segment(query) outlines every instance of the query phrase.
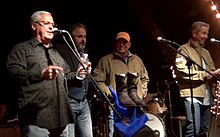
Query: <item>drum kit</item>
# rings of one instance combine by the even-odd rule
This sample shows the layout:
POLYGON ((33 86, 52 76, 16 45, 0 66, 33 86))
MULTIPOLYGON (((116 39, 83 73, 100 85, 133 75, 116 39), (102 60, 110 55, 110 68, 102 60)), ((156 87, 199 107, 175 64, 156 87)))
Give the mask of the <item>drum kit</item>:
MULTIPOLYGON (((167 94, 169 106, 169 117, 172 122, 172 118, 170 117, 173 117, 172 114, 171 102, 170 87, 171 84, 175 84, 177 82, 175 81, 170 81, 172 82, 167 82, 167 84, 165 86, 165 94, 164 92, 162 96, 158 89, 158 96, 157 96, 150 101, 148 102, 148 106, 147 106, 142 107, 142 111, 146 114, 149 119, 145 124, 145 125, 149 126, 152 130, 157 131, 160 133, 158 137, 166 137, 169 135, 165 132, 167 131, 170 132, 169 129, 167 130, 165 125, 165 121, 167 118, 165 117, 168 112, 168 108, 166 107, 165 98, 166 94, 167 94)), ((176 136, 174 132, 172 130, 172 133, 168 133, 171 135, 176 136)))
POLYGON ((159 98, 157 97, 155 98, 147 104, 149 105, 145 107, 142 107, 143 112, 147 115, 148 119, 148 121, 144 124, 149 127, 154 131, 158 131, 159 132, 159 136, 157 137, 166 137, 166 131, 165 127, 164 118, 167 113, 167 108, 166 106, 163 98, 159 98))

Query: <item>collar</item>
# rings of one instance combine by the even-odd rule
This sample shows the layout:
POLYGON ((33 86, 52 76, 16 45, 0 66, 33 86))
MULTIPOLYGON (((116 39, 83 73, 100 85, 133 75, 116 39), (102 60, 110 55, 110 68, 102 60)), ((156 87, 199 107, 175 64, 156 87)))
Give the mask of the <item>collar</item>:
POLYGON ((127 56, 123 56, 115 51, 114 54, 122 58, 127 58, 133 56, 133 54, 129 51, 128 50, 128 55, 127 56))
POLYGON ((33 38, 30 40, 30 42, 34 47, 41 46, 45 48, 53 48, 53 46, 50 42, 48 47, 45 47, 43 43, 39 42, 37 39, 33 38))

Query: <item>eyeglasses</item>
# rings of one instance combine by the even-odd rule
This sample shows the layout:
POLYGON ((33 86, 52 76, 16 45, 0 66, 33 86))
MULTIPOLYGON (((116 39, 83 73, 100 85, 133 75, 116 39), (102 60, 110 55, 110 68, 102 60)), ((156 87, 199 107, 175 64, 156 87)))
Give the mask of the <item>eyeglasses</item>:
POLYGON ((40 25, 41 26, 47 26, 52 25, 53 27, 57 27, 57 25, 53 23, 49 22, 41 21, 37 21, 39 22, 34 22, 40 25))

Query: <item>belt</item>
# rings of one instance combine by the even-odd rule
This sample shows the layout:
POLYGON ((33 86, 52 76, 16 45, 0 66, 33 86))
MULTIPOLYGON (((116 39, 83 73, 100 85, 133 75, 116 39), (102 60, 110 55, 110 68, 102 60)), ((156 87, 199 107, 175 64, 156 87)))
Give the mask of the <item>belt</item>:
POLYGON ((69 98, 74 100, 78 102, 78 103, 82 101, 83 102, 84 102, 86 98, 86 94, 85 97, 84 95, 82 99, 80 99, 70 96, 68 96, 69 98))

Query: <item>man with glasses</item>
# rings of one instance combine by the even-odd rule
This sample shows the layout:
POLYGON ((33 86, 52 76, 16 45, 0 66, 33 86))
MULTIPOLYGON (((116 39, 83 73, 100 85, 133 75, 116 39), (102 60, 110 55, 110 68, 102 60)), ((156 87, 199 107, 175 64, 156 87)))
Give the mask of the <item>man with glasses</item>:
POLYGON ((41 21, 36 21, 38 22, 34 22, 42 26, 48 26, 52 25, 54 27, 58 26, 57 25, 53 23, 49 22, 41 21))
POLYGON ((30 24, 33 34, 31 39, 21 43, 15 45, 9 54, 7 60, 7 69, 14 83, 17 87, 19 93, 18 102, 19 109, 18 113, 20 125, 21 135, 23 137, 59 137, 62 132, 68 123, 73 123, 74 119, 69 103, 67 94, 66 79, 71 79, 76 76, 70 69, 68 65, 60 55, 54 48, 50 41, 51 41, 54 35, 52 30, 53 30, 55 24, 52 16, 50 12, 44 11, 37 11, 31 15, 30 24))

